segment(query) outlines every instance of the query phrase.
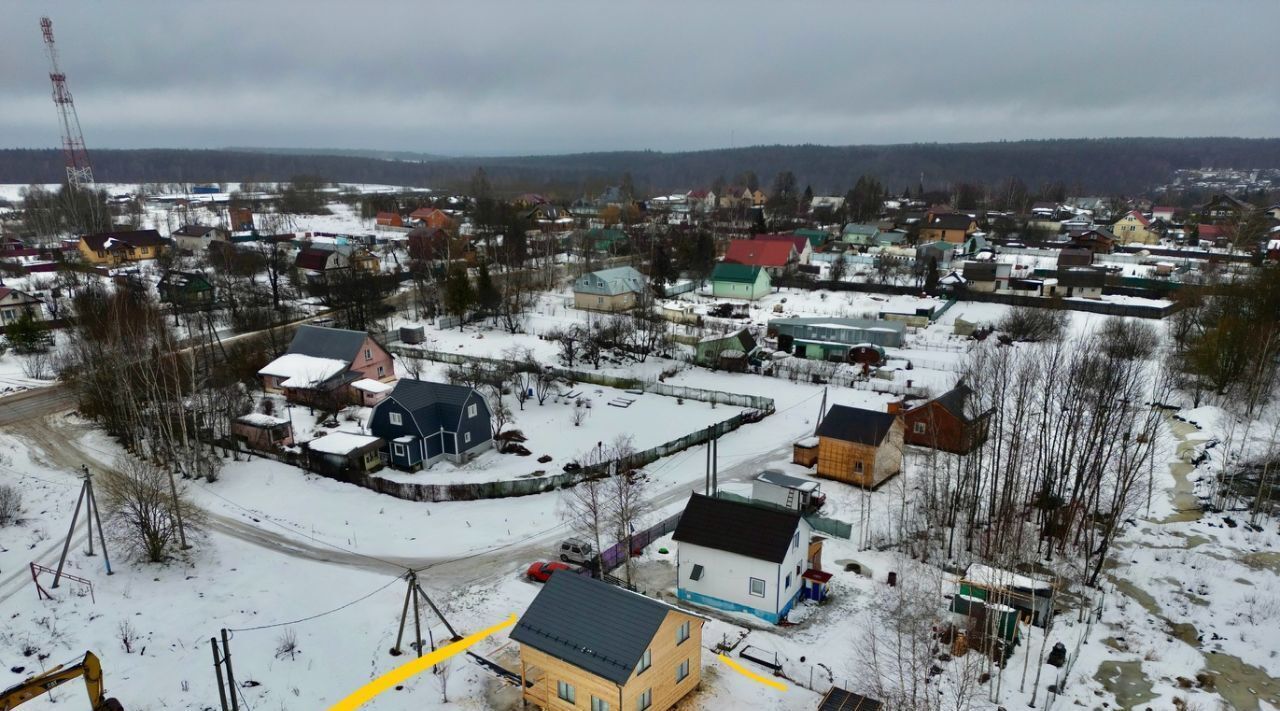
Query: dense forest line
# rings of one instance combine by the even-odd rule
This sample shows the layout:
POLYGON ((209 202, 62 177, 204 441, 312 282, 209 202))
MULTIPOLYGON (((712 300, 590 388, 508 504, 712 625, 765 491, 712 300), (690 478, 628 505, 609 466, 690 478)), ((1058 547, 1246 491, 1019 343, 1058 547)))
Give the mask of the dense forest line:
MULTIPOLYGON (((351 154, 268 153, 257 150, 188 150, 170 149, 98 150, 90 153, 99 182, 177 182, 282 181, 303 173, 337 181, 456 188, 465 186, 478 167, 483 167, 495 188, 507 191, 537 191, 570 198, 620 181, 628 172, 640 193, 656 194, 714 184, 718 179, 732 183, 748 171, 766 180, 782 171, 793 171, 800 185, 810 185, 816 194, 842 194, 861 176, 875 176, 892 193, 910 187, 943 188, 959 182, 993 185, 1016 176, 1029 186, 1060 182, 1075 194, 1136 194, 1167 181, 1175 169, 1209 167, 1257 168, 1280 167, 1280 139, 1198 138, 1121 138, 1113 139, 1064 139, 1014 142, 864 146, 775 145, 687 152, 628 151, 539 156, 390 160, 351 154)), ((58 182, 63 176, 62 153, 53 149, 0 149, 0 183, 58 182)))

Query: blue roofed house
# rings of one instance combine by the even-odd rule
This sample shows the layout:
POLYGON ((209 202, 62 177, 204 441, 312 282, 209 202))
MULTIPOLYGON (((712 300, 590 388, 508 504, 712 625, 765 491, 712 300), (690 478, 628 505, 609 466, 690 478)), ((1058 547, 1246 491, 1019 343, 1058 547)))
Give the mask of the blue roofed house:
POLYGON ((393 468, 414 471, 430 466, 444 457, 458 464, 467 461, 492 446, 493 436, 489 407, 479 392, 469 387, 401 378, 387 397, 375 406, 369 418, 368 429, 387 443, 380 454, 393 468))
POLYGON ((841 241, 849 244, 853 244, 863 246, 869 246, 876 245, 880 232, 878 226, 874 224, 849 223, 844 226, 841 236, 841 241))
POLYGON ((586 273, 576 279, 573 284, 575 307, 580 309, 610 312, 624 311, 635 307, 647 292, 647 284, 644 275, 631 266, 625 266, 586 273))

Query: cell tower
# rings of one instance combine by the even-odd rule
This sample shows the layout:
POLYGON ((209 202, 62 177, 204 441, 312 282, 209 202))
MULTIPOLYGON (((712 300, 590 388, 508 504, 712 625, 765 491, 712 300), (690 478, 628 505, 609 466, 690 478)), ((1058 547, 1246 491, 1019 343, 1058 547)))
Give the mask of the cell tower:
POLYGON ((60 116, 62 127, 62 138, 68 184, 78 188, 88 186, 94 182, 92 171, 72 96, 66 85, 66 75, 59 69, 51 21, 49 17, 42 17, 40 23, 51 68, 52 96, 60 116))

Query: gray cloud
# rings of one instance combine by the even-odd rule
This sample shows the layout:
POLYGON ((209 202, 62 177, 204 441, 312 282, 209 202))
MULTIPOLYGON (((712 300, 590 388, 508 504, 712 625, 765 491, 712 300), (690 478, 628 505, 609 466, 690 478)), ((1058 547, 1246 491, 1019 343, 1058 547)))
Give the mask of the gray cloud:
POLYGON ((89 145, 93 147, 214 147, 228 145, 400 149, 452 154, 530 153, 620 149, 678 150, 764 143, 876 143, 1096 136, 1276 135, 1280 123, 1279 60, 1271 33, 1280 18, 1280 3, 1265 1, 1224 4, 1171 0, 1036 2, 969 0, 965 2, 562 2, 91 2, 41 3, 9 0, 0 13, 0 146, 54 146, 59 141, 37 18, 51 12, 61 55, 89 145))

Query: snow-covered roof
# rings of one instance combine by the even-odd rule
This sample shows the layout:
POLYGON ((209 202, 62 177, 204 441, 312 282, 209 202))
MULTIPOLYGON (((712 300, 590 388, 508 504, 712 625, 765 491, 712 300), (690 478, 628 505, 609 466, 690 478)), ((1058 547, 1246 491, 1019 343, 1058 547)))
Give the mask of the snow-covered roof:
POLYGON ((295 353, 288 353, 277 358, 260 370, 257 374, 287 379, 280 384, 284 387, 306 387, 323 382, 347 370, 348 362, 335 359, 321 358, 295 353))
POLYGON ((306 443, 312 451, 329 454, 344 455, 371 446, 380 444, 381 438, 339 431, 330 433, 322 437, 318 437, 306 443))
POLYGON ((390 391, 393 386, 373 379, 364 378, 353 382, 351 386, 362 391, 376 394, 390 391))
POLYGON ((262 413, 250 413, 236 418, 236 421, 245 424, 258 427, 270 427, 289 423, 289 420, 262 413))
POLYGON ((819 437, 808 437, 795 442, 795 445, 805 448, 815 447, 819 445, 820 441, 819 437))
POLYGON ((1035 590, 1048 590, 1053 587, 1050 582, 1022 575, 1013 572, 975 563, 970 565, 965 575, 965 579, 985 586, 996 587, 1008 587, 1035 590))

